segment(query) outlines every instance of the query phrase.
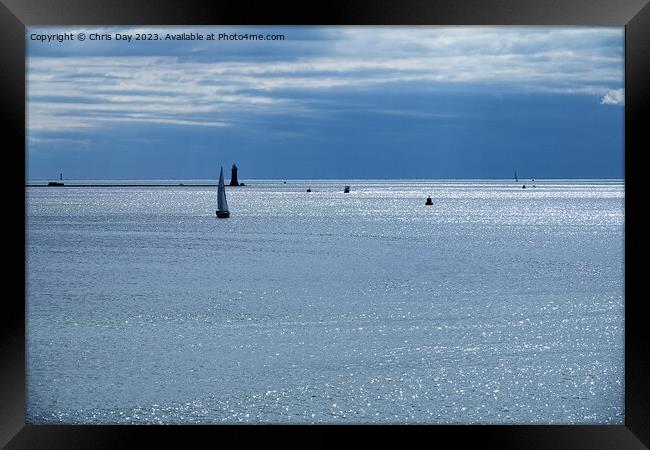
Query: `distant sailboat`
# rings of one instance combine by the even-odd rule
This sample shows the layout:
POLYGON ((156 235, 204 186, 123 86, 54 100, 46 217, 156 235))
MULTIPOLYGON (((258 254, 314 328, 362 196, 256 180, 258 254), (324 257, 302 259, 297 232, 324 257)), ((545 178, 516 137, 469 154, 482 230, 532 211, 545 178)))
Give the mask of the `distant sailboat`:
POLYGON ((345 186, 344 189, 344 193, 349 193, 350 191, 350 186, 345 186))
POLYGON ((518 182, 518 180, 517 175, 515 170, 514 178, 515 176, 515 181, 518 182))
POLYGON ((62 173, 60 173, 60 182, 52 181, 51 180, 48 184, 48 186, 64 186, 62 175, 62 173))
POLYGON ((230 216, 227 203, 225 189, 223 173, 223 169, 221 167, 218 189, 217 207, 216 214, 218 218, 227 218, 230 216))

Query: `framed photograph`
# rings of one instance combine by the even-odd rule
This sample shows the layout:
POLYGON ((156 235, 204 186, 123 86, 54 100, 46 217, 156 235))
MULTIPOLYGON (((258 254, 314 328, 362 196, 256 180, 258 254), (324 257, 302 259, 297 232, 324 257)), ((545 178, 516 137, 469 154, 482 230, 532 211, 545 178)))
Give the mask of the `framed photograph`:
POLYGON ((647 109, 649 7, 644 1, 547 4, 543 2, 402 2, 388 5, 358 2, 301 10, 282 5, 244 6, 142 2, 6 1, 0 9, 3 60, 2 109, 9 132, 11 223, 20 239, 11 239, 18 263, 3 329, 2 444, 9 448, 138 447, 153 441, 232 433, 244 438, 270 432, 320 433, 347 431, 384 436, 417 432, 425 439, 499 448, 644 448, 649 444, 647 318, 638 285, 636 195, 639 188, 638 157, 648 140, 641 116, 647 109))

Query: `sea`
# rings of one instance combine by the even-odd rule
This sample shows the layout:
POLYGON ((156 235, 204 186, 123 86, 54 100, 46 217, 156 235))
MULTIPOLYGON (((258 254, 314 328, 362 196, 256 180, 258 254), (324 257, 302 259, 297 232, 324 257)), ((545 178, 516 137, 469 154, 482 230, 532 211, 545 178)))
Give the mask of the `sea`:
POLYGON ((624 424, 624 180, 244 180, 247 186, 225 187, 231 218, 216 219, 217 180, 65 181, 65 187, 45 187, 46 182, 27 183, 26 192, 26 421, 30 424, 624 424))

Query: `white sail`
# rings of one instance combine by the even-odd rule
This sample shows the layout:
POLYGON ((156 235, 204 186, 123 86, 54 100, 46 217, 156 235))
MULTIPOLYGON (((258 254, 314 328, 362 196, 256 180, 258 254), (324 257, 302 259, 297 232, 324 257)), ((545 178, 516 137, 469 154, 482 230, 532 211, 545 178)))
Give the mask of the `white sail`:
POLYGON ((221 168, 220 176, 219 180, 218 189, 218 201, 217 210, 220 212, 228 212, 228 207, 226 199, 225 188, 224 184, 223 169, 221 168))

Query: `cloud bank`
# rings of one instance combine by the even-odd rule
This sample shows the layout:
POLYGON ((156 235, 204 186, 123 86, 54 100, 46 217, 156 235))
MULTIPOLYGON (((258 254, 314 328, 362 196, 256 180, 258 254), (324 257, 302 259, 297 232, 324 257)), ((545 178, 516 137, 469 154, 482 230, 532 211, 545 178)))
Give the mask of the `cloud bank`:
MULTIPOLYGON (((589 95, 607 105, 623 103, 623 28, 483 27, 322 27, 256 28, 236 27, 78 28, 30 28, 27 33, 69 32, 133 34, 137 32, 159 33, 204 32, 268 32, 285 34, 285 41, 189 42, 81 42, 47 43, 28 41, 27 79, 28 83, 28 132, 30 136, 61 131, 91 132, 99 128, 119 127, 125 122, 193 127, 227 127, 246 126, 252 119, 275 114, 315 116, 331 113, 332 104, 324 110, 328 95, 342 96, 347 92, 372 91, 379 96, 398 87, 414 90, 469 91, 474 90, 499 94, 547 92, 559 95, 589 95)), ((426 110, 396 110, 384 107, 393 114, 409 115, 428 114, 426 110)))

